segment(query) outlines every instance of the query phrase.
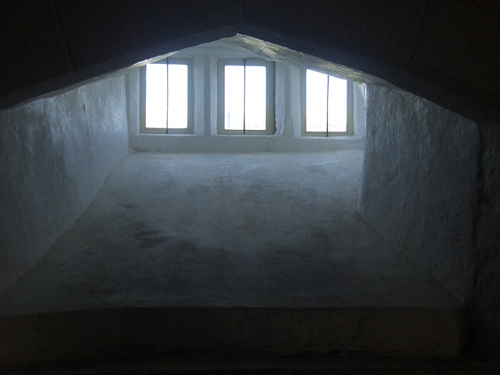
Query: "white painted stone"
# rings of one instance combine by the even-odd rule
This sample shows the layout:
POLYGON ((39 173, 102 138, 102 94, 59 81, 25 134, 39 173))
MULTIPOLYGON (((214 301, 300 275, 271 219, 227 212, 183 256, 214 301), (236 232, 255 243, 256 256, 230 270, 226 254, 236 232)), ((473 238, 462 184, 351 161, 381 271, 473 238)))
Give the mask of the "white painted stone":
POLYGON ((93 83, 51 98, 41 99, 14 109, 0 111, 0 270, 0 292, 4 291, 35 263, 61 234, 83 213, 101 187, 112 168, 128 154, 128 142, 125 79, 121 76, 93 83))
POLYGON ((471 293, 473 279, 473 231, 478 135, 475 123, 428 101, 408 93, 369 85, 368 90, 367 121, 364 173, 359 208, 362 215, 379 233, 453 292, 457 299, 464 302, 471 293))

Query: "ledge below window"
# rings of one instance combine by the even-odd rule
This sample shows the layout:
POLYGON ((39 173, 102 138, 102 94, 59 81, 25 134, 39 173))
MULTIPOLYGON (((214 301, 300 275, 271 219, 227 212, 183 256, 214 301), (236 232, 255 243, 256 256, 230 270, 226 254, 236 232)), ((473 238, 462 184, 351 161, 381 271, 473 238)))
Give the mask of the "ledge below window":
POLYGON ((130 147, 137 151, 147 151, 181 153, 247 153, 270 152, 319 152, 332 151, 340 149, 363 149, 364 139, 351 136, 319 137, 302 136, 298 137, 287 137, 276 135, 217 135, 209 136, 189 134, 167 135, 135 134, 129 136, 130 147))

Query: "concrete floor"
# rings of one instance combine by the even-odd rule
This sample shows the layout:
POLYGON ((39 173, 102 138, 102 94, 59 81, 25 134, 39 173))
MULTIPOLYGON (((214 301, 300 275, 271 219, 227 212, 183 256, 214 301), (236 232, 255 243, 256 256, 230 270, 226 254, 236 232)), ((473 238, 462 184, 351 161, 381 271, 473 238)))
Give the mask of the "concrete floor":
POLYGON ((146 307, 291 307, 296 308, 341 307, 421 307, 454 308, 459 305, 442 286, 397 252, 355 213, 362 165, 362 150, 340 150, 328 153, 202 154, 182 154, 138 153, 126 158, 111 174, 102 190, 86 212, 70 230, 62 236, 41 261, 0 298, 0 316, 101 308, 146 307))

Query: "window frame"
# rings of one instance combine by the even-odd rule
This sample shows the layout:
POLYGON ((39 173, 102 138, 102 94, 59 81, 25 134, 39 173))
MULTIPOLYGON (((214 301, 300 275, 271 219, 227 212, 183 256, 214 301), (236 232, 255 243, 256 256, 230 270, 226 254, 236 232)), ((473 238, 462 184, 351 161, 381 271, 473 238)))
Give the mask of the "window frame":
POLYGON ((273 135, 275 132, 275 66, 274 62, 256 58, 227 58, 217 60, 217 133, 221 135, 273 135), (264 66, 266 69, 266 130, 228 130, 224 128, 225 100, 225 66, 264 66))
POLYGON ((339 136, 346 136, 354 134, 354 103, 353 88, 354 82, 342 77, 338 77, 321 71, 316 69, 304 68, 300 70, 300 83, 301 91, 300 89, 301 127, 301 135, 304 136, 322 137, 339 136), (336 78, 347 80, 347 88, 346 97, 347 105, 346 132, 332 132, 328 131, 320 132, 307 131, 307 89, 306 74, 307 70, 311 70, 336 78))
POLYGON ((163 63, 185 65, 187 66, 187 75, 188 79, 187 86, 187 94, 188 98, 187 107, 187 128, 146 128, 146 64, 140 68, 140 133, 161 135, 182 134, 194 134, 194 103, 193 80, 193 60, 190 58, 186 58, 168 57, 149 64, 159 64, 163 63))

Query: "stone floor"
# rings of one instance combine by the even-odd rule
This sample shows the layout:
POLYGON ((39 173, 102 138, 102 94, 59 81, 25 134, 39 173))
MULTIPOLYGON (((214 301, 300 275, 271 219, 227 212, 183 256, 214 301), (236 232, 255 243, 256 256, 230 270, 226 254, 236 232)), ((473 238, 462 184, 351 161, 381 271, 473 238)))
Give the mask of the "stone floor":
POLYGON ((83 216, 59 239, 38 264, 0 298, 0 316, 101 308, 146 307, 279 307, 307 308, 394 307, 453 308, 459 306, 442 286, 396 251, 357 215, 356 208, 362 165, 362 150, 340 150, 328 153, 202 154, 183 154, 137 153, 127 158, 112 172, 102 190, 83 216))

